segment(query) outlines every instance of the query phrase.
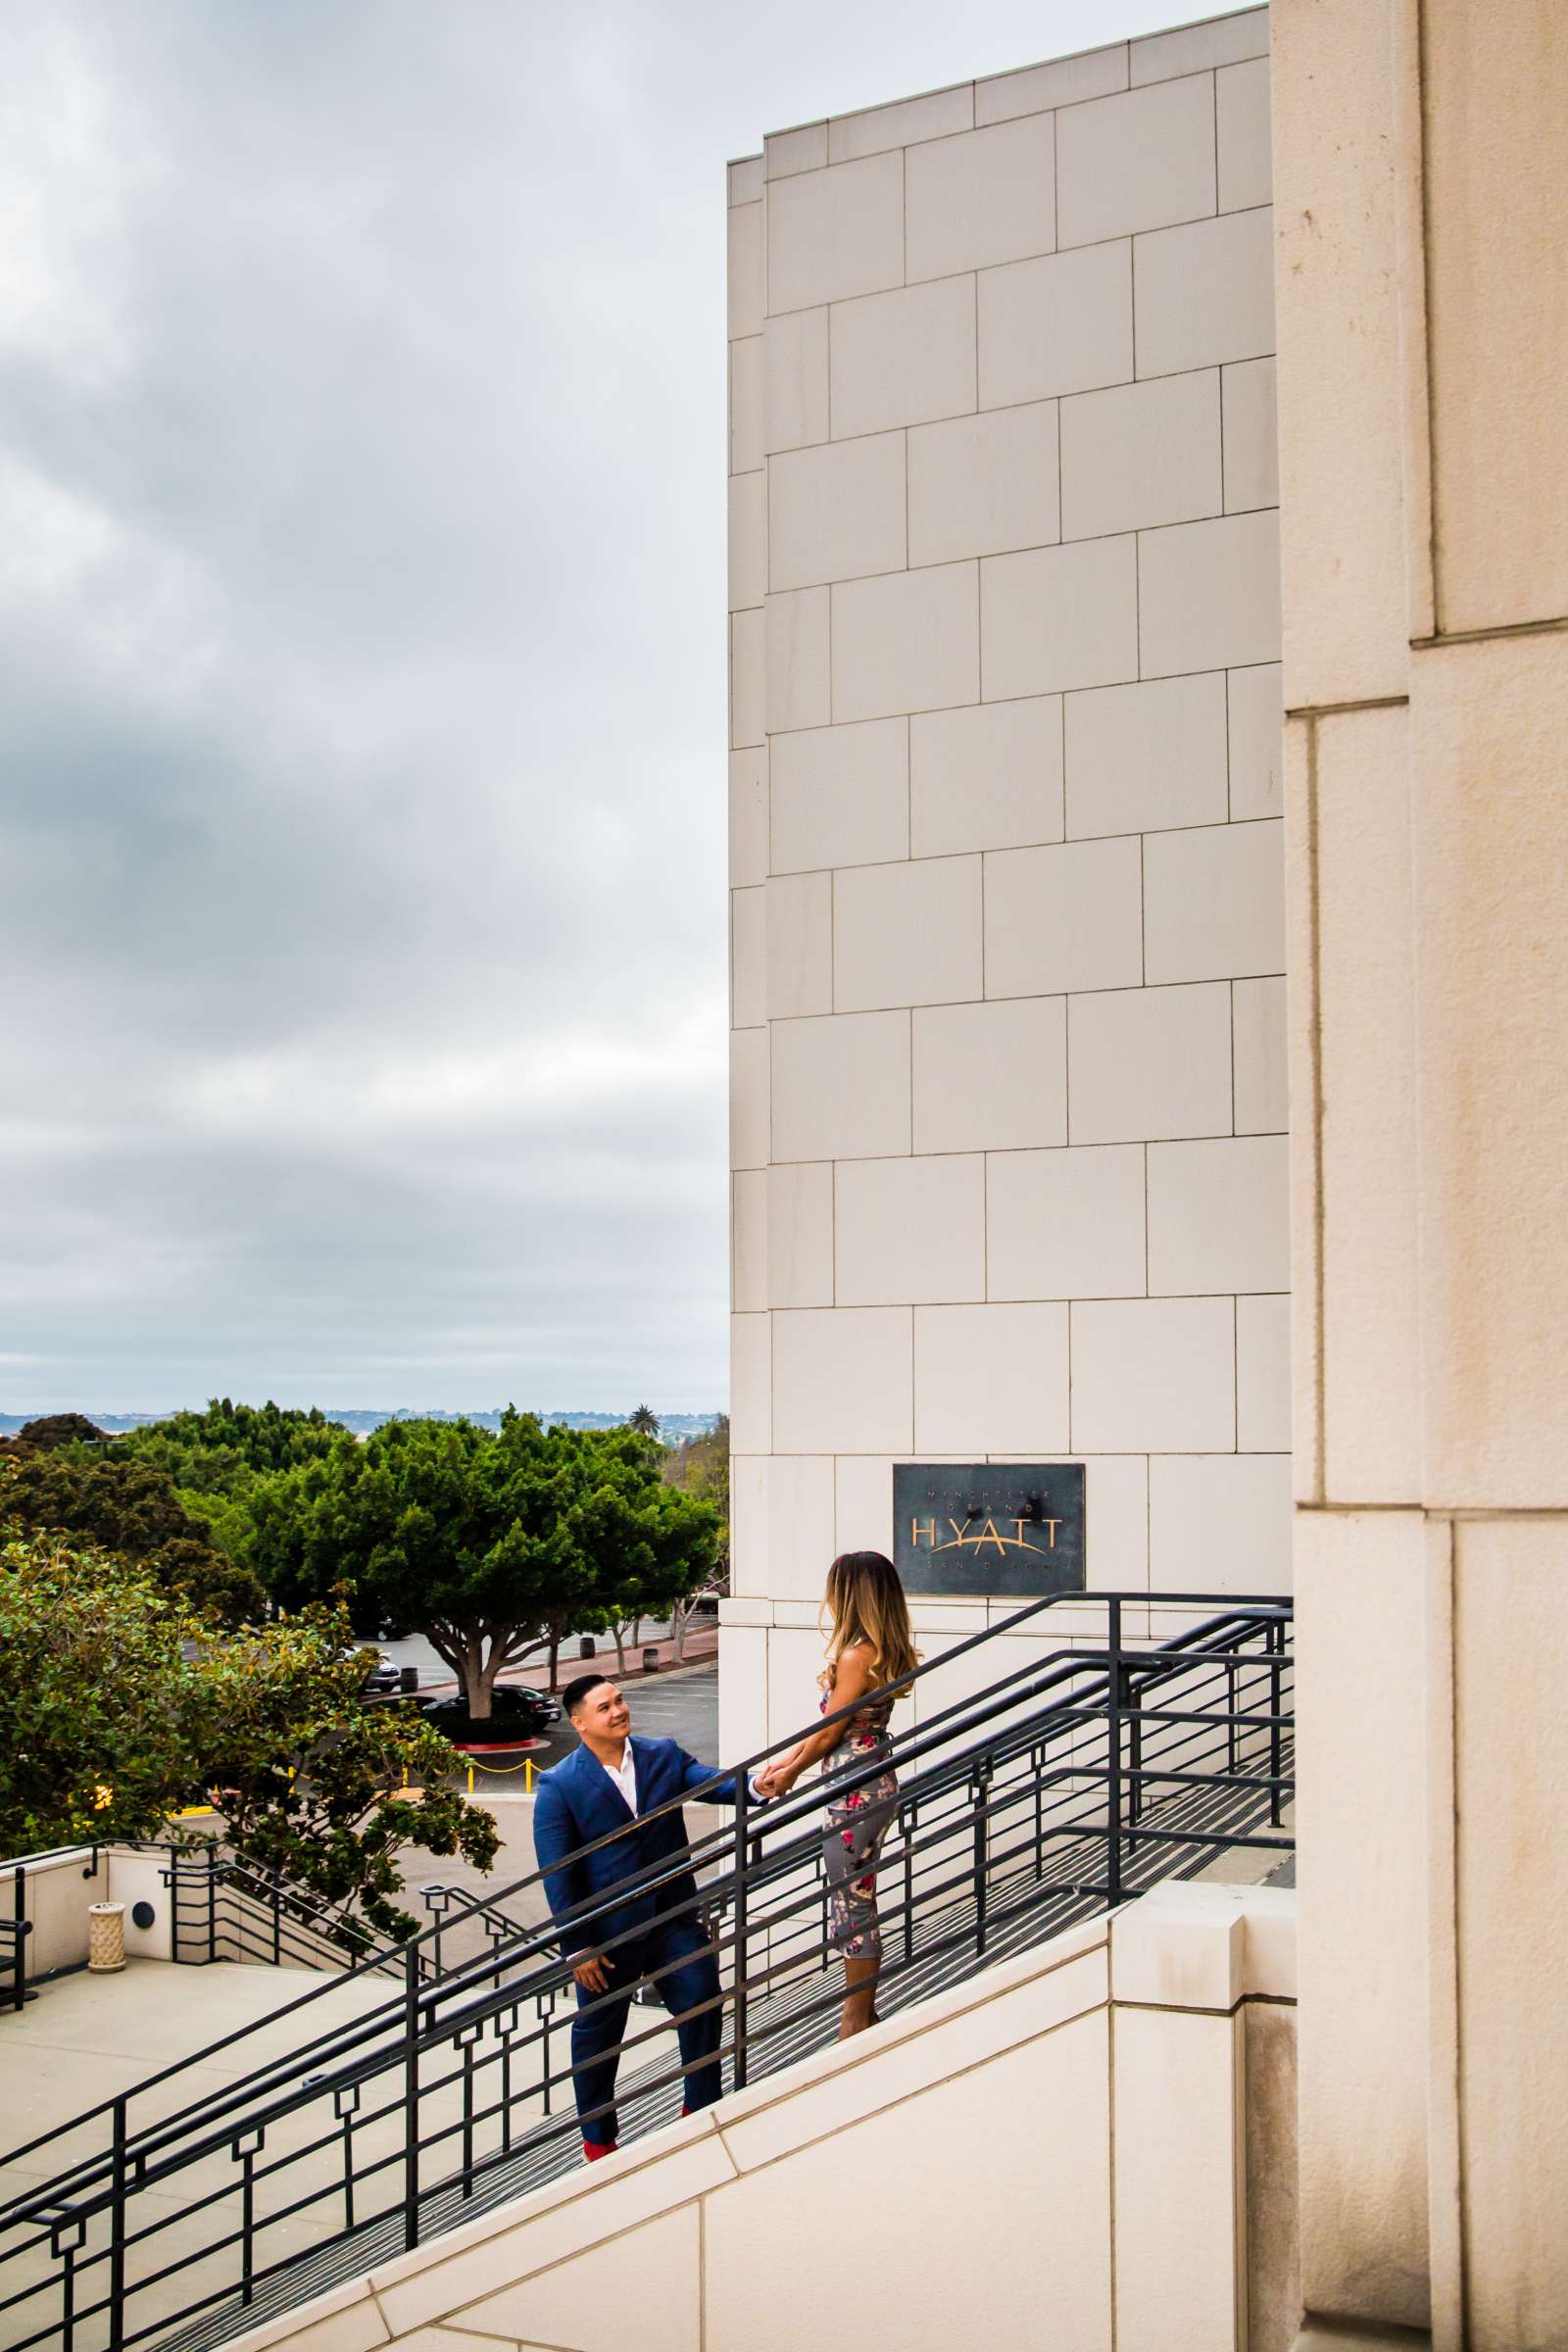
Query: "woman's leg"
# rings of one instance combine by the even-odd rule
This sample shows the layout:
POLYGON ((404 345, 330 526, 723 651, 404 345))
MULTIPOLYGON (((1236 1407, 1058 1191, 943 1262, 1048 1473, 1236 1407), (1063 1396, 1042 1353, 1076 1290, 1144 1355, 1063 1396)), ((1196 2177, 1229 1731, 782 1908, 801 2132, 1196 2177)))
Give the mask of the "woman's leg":
POLYGON ((846 1991, 842 2009, 838 2037, 841 2041, 851 2037, 876 2022, 875 1996, 880 1965, 880 1955, 854 1957, 846 1955, 846 1991))

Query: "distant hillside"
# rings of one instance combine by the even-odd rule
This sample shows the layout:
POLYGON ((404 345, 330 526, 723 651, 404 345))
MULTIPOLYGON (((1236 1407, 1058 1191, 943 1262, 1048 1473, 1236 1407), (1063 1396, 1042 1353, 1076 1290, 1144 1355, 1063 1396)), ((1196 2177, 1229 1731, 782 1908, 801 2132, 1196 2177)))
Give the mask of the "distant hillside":
MULTIPOLYGON (((328 1413, 327 1418, 364 1437, 391 1420, 430 1419, 441 1421, 466 1420, 494 1431, 500 1427, 502 1407, 460 1413, 438 1408, 347 1409, 328 1413)), ((660 1430, 666 1443, 679 1444, 711 1431, 721 1415, 716 1411, 704 1413, 677 1413, 661 1416, 660 1430)), ((628 1418, 628 1412, 548 1410, 539 1412, 542 1422, 583 1429, 603 1429, 618 1426, 628 1418)), ((166 1418, 165 1414, 146 1412, 91 1412, 87 1417, 106 1433, 117 1435, 166 1418)), ((36 1414, 0 1414, 0 1435, 13 1435, 36 1414)))

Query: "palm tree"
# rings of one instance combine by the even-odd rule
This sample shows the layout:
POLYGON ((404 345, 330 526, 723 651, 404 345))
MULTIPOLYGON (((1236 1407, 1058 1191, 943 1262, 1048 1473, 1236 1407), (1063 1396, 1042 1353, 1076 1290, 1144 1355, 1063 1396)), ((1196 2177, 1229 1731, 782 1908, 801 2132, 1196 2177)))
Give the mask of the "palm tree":
POLYGON ((626 1426, 636 1433, 658 1437, 660 1426, 658 1416, 645 1404, 640 1403, 627 1418, 626 1426))

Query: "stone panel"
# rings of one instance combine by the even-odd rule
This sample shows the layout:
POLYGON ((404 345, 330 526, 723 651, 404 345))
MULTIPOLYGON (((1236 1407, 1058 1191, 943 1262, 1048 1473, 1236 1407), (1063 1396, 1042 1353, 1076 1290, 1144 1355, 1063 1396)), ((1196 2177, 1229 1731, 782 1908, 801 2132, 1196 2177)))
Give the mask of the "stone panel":
POLYGON ((1152 983, 1258 975, 1282 971, 1285 963, 1282 826, 1276 821, 1193 828, 1151 836, 1144 846, 1144 924, 1147 978, 1152 983))
POLYGON ((1287 982, 1283 976, 1237 981, 1232 988, 1235 1125, 1237 1134, 1284 1133, 1288 1126, 1287 982))
POLYGON ((913 856, 924 857, 1056 841, 1062 834, 1062 698, 1050 696, 917 714, 909 722, 910 777, 910 845, 913 856))
POLYGON ((909 1017, 907 1010, 777 1023, 770 1030, 772 1084, 772 1154, 777 1161, 809 1160, 908 1152, 910 1140, 909 1017))
POLYGON ((1208 75, 1194 76, 1079 105, 1059 115, 1057 124, 1057 233, 1060 246, 1083 245, 1213 214, 1216 200, 1213 131, 1213 82, 1208 75))
POLYGON ((731 610, 761 607, 767 584, 767 528, 764 474, 760 470, 730 479, 728 502, 728 597, 731 610))
POLYGON ((1272 181, 1269 65, 1266 55, 1220 69, 1215 77, 1219 210, 1223 213, 1266 205, 1271 201, 1272 181))
POLYGON ((771 1403, 770 1318, 766 1313, 732 1314, 730 1348, 730 1404, 732 1448, 736 1453, 766 1454, 772 1447, 771 1403))
POLYGON ((1283 715, 1280 665, 1276 662, 1231 670, 1227 679, 1230 760, 1230 815, 1236 820, 1283 815, 1283 715))
POLYGON ((975 564, 961 564, 840 585, 832 595, 832 718, 844 721, 955 706, 979 701, 979 616, 975 564))
POLYGON ((1290 1282, 1286 1140, 1282 1135, 1149 1145, 1149 1288, 1152 1295, 1286 1291, 1290 1282))
POLYGON ((1058 1452, 1068 1446, 1067 1307, 1063 1304, 919 1305, 914 1316, 914 1444, 917 1451, 973 1451, 978 1458, 1003 1450, 1058 1452))
POLYGON ((1259 8, 1233 15, 1224 15, 1143 37, 1131 43, 1131 78, 1134 85, 1199 73, 1204 68, 1228 65, 1235 60, 1268 56, 1270 41, 1268 9, 1259 8))
POLYGON ((1232 1132, 1230 989, 1223 983, 1089 994, 1069 1002, 1069 1135, 1074 1144, 1222 1135, 1232 1132))
POLYGON ((1292 10, 1275 28, 1276 85, 1289 95, 1274 125, 1279 214, 1277 270, 1290 298, 1282 307, 1279 337, 1281 370, 1293 393, 1282 409, 1280 442, 1285 597, 1294 632, 1287 660, 1288 704, 1298 708, 1404 693, 1408 663, 1399 305, 1392 296, 1400 274, 1396 233, 1394 46, 1387 15, 1352 0, 1324 0, 1323 6, 1292 10))
POLYGON ((1274 662, 1280 651, 1280 597, 1278 514, 1265 511, 1139 534, 1140 644, 1143 675, 1155 676, 1274 662))
POLYGON ((1275 349, 1272 211, 1265 207, 1161 231, 1134 241, 1134 270, 1138 375, 1144 377, 1266 356, 1275 349))
POLYGON ((727 215, 728 260, 728 334, 733 340, 761 333, 765 307, 763 253, 763 207, 760 202, 730 209, 727 215))
POLYGON ((841 1012, 956 1002, 982 995, 981 860, 973 857, 847 869, 834 878, 834 1007, 841 1012))
POLYGON ((1168 1453, 1230 1450, 1235 1443, 1234 1307, 1230 1298, 1076 1300, 1071 1307, 1073 1446, 1091 1451, 1168 1453))
POLYGON ((781 1452, 908 1452, 912 1435, 912 1310, 906 1306, 785 1312, 774 1315, 774 1444, 781 1452))
POLYGON ((766 890, 763 886, 730 893, 731 939, 730 969, 731 1028, 742 1029, 760 1026, 766 1018, 767 968, 766 963, 766 890))
POLYGON ((1446 648, 1417 655, 1411 696, 1414 858, 1418 889, 1420 997, 1417 1041, 1422 1198, 1421 1261, 1426 1500, 1446 1505, 1568 1509, 1568 1249, 1564 1249, 1564 1048, 1568 996, 1568 859, 1563 851, 1563 746, 1568 740, 1568 641, 1556 631, 1446 648))
POLYGON ((1066 829, 1070 839, 1224 822, 1227 816, 1226 678, 1221 671, 1069 694, 1065 699, 1066 829))
POLYGON ((1075 396, 1061 403, 1061 536, 1070 540, 1218 514, 1222 508, 1219 376, 1217 370, 1204 370, 1075 396))
POLYGON ((913 1148, 918 1152, 1027 1149, 1064 1145, 1066 1138, 1065 1068, 1065 1004, 1062 999, 1039 998, 921 1008, 912 1015, 913 1148))
POLYGON ((1106 95, 1128 87, 1128 44, 1124 41, 981 80, 975 84, 975 118, 978 125, 1106 95))
POLYGON ((830 392, 832 432, 838 439, 972 412, 976 405, 975 288, 972 276, 961 276, 835 305, 830 323, 830 392))
POLYGON ((831 722, 829 632, 829 591, 826 586, 767 597, 765 608, 765 699, 766 728, 769 733, 825 725, 831 722))
POLYGON ((832 879, 826 872, 770 878, 766 891, 766 1011, 773 1020, 833 1011, 832 879))
POLYGON ((1564 368, 1562 322, 1568 312, 1568 181, 1564 172, 1565 24, 1553 0, 1497 0, 1481 18, 1449 1, 1423 19, 1424 208, 1433 504, 1439 525, 1435 553, 1441 627, 1450 631, 1523 624, 1568 614, 1568 490, 1562 466, 1543 459, 1568 446, 1568 369, 1564 368))
POLYGON ((1144 1296, 1147 1286, 1145 1148, 1134 1146, 992 1153, 987 1164, 987 1298, 1003 1300, 1144 1296))
POLYGON ((908 723, 901 717, 775 736, 769 750, 772 870, 775 874, 903 858, 908 854, 908 723))
MULTIPOLYGON (((981 639, 984 699, 995 700, 1121 682, 1138 675, 1139 592, 1135 541, 1132 535, 988 559, 981 563, 981 639)), ((1184 662, 1170 666, 1214 666, 1184 662)))
POLYGON ((746 611, 730 615, 730 745, 736 749, 761 746, 765 736, 763 627, 762 615, 755 611, 746 611))
POLYGON ((1140 889, 1141 842, 1134 836, 993 853, 985 860, 985 992, 992 998, 1137 986, 1143 977, 1142 915, 1140 889))
POLYGON ((1224 463, 1224 502, 1227 513, 1279 505, 1279 492, 1276 401, 1276 362, 1271 358, 1234 364, 1222 369, 1224 463))
POLYGON ((973 122, 973 84, 966 82, 899 102, 833 118, 829 123, 829 159, 834 163, 890 149, 899 149, 971 129, 973 122))
POLYGON ((771 1458, 767 1488, 768 1548, 768 1595, 774 1599, 819 1600, 823 1589, 826 1567, 833 1557, 834 1500, 834 1468, 830 1455, 780 1453, 771 1458))
POLYGON ((763 1311, 768 1305, 766 1215, 767 1177, 764 1170, 736 1171, 731 1177, 731 1305, 737 1312, 763 1311))
POLYGON ((766 1171, 765 1243, 765 1305, 786 1308, 825 1306, 833 1304, 833 1169, 831 1163, 775 1164, 766 1171))
POLYGON ((823 306, 769 318, 762 341, 762 425, 764 450, 770 455, 824 442, 829 438, 828 308, 823 306))
POLYGON ((732 1168, 766 1166, 769 1151, 769 1102, 768 1039, 766 1029, 759 1028, 732 1033, 730 1044, 730 1152, 732 1168))
POLYGON ((1454 1707, 1463 1734, 1456 1753, 1457 2084, 1467 2237, 1465 2267, 1475 2352, 1501 2352, 1511 2344, 1549 2345, 1568 2337, 1568 2280, 1561 2223, 1568 2206, 1568 2141, 1558 2067, 1547 2060, 1568 2042, 1568 2004, 1557 1945, 1558 1923, 1568 1914, 1568 1813, 1556 1729, 1568 1669, 1568 1625, 1561 1606, 1568 1530, 1561 1519, 1463 1523, 1456 1529, 1454 1707))
POLYGON ((733 888, 756 886, 765 881, 768 869, 768 755, 764 747, 757 746, 729 755, 729 828, 730 883, 733 888))
POLYGON ((1237 1298, 1238 1450, 1288 1455, 1291 1444, 1291 1302, 1288 1296, 1250 1296, 1237 1298))
POLYGON ((1316 956, 1323 1112, 1320 1129, 1327 1469, 1330 1496, 1347 1501, 1414 1499, 1421 1492, 1420 1351, 1423 1278, 1419 1241, 1416 1043, 1416 955, 1412 891, 1411 801, 1406 712, 1393 708, 1316 721, 1318 885, 1321 913, 1316 956))
POLYGON ((810 172, 771 184, 767 196, 767 308, 770 315, 807 308, 903 284, 904 274, 903 157, 887 154, 830 169, 810 172))
POLYGON ((1123 381, 1134 373, 1131 247, 1125 240, 982 271, 978 279, 979 399, 985 409, 1081 391, 1123 381))
POLYGON ((907 435, 908 559, 911 564, 927 564, 1054 543, 1059 538, 1058 445, 1056 403, 1046 401, 912 428, 907 435))
POLYGON ((1289 1453, 1245 1452, 1156 1456, 1150 1463, 1151 1589, 1239 1594, 1287 1594, 1293 1590, 1291 1472, 1289 1453))
POLYGON ((1054 121, 1051 115, 1035 115, 911 149, 906 160, 907 279, 912 282, 1049 253, 1054 246, 1054 121))
POLYGON ((768 181, 823 168, 829 162, 827 124, 824 119, 768 135, 764 139, 765 175, 768 181))
POLYGON ((762 466, 764 456, 764 337, 756 335, 735 341, 730 347, 730 472, 737 475, 762 466))
POLYGON ((835 1301, 841 1306, 978 1300, 985 1297, 985 1162, 978 1153, 838 1162, 835 1172, 835 1301))
POLYGON ((904 435, 895 433, 813 447, 773 457, 767 468, 766 563, 769 586, 777 591, 902 569, 906 561, 906 465, 904 435))

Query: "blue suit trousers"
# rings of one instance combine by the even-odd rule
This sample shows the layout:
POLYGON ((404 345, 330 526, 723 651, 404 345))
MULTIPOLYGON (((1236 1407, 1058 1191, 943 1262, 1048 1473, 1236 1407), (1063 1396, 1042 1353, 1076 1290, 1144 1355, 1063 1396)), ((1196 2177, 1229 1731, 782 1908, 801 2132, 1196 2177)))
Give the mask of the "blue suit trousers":
POLYGON ((645 1936, 614 1947, 607 1957, 614 1966, 609 1991, 596 1994, 577 1984, 578 2013, 572 2021, 571 2047, 576 2104, 584 2138, 607 2146, 617 2141, 618 2125, 613 2102, 616 2072, 634 1989, 642 1977, 655 1976, 655 1987, 676 2024, 687 2107, 695 2112, 722 2096, 720 1984, 712 1947, 690 1915, 653 1924, 645 1936))

